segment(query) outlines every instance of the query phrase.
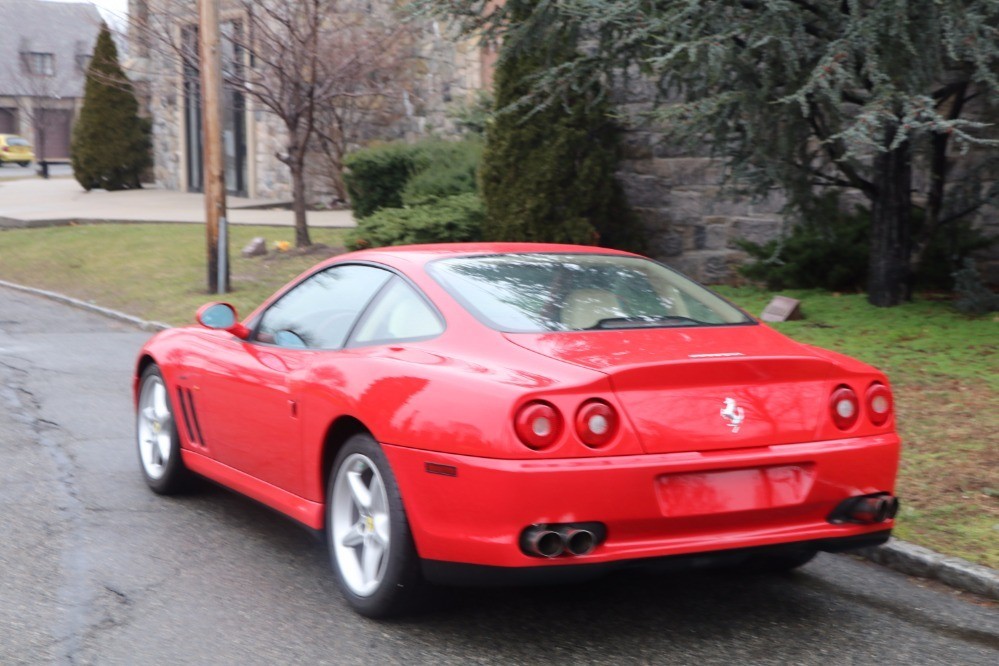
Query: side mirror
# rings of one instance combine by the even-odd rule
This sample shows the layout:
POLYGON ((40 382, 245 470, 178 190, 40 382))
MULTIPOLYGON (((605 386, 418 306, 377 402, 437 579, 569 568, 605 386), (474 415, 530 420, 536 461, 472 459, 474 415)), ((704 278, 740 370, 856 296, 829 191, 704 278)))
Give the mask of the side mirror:
POLYGON ((226 331, 241 339, 248 339, 250 331, 238 321, 236 310, 231 304, 220 302, 212 302, 202 306, 196 313, 196 319, 199 324, 209 329, 226 331))

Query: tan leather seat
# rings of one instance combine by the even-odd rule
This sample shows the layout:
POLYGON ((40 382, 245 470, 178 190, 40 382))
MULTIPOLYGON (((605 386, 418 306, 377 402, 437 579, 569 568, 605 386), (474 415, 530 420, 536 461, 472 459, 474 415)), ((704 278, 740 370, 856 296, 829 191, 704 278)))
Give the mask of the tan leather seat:
POLYGON ((572 329, 583 329, 590 328, 603 319, 625 316, 621 308, 618 298, 611 292, 599 289, 578 289, 569 293, 561 314, 562 322, 572 329))

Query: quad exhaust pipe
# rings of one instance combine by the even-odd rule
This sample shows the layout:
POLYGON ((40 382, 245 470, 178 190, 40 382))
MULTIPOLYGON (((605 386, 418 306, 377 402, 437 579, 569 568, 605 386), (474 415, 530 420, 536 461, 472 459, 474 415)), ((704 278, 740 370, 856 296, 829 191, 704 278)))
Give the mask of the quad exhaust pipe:
POLYGON ((527 554, 535 557, 554 558, 564 555, 581 556, 591 553, 604 538, 605 530, 600 523, 580 524, 533 525, 525 529, 520 538, 521 549, 527 554))
POLYGON ((553 558, 560 556, 565 551, 565 545, 561 536, 557 531, 538 526, 531 526, 525 533, 523 539, 523 549, 529 554, 542 557, 553 558))
POLYGON ((899 508, 899 502, 897 498, 887 493, 874 494, 848 498, 839 504, 829 516, 828 521, 832 523, 846 523, 873 524, 885 522, 895 517, 899 508))
POLYGON ((565 545, 565 549, 569 554, 577 556, 588 554, 596 547, 596 537, 592 531, 585 529, 581 529, 570 526, 562 526, 557 531, 565 545))

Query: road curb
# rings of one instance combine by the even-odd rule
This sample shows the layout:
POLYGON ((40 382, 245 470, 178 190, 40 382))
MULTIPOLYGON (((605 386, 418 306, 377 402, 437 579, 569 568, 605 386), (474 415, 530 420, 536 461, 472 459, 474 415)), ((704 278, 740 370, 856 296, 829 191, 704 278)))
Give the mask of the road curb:
POLYGON ((58 293, 0 280, 0 286, 49 299, 82 309, 133 325, 143 330, 155 332, 172 327, 164 323, 144 320, 140 318, 74 298, 58 293))
MULTIPOLYGON (((908 575, 936 580, 955 588, 999 601, 999 571, 958 558, 944 555, 924 547, 891 537, 885 545, 861 549, 853 553, 879 564, 908 575)), ((171 328, 168 324, 146 320, 57 293, 0 280, 0 286, 43 297, 127 323, 147 331, 157 331, 171 328)))
POLYGON ((936 580, 955 588, 970 592, 999 601, 999 571, 960 558, 943 555, 927 548, 891 537, 888 543, 876 547, 861 549, 855 553, 872 561, 909 575, 936 580))

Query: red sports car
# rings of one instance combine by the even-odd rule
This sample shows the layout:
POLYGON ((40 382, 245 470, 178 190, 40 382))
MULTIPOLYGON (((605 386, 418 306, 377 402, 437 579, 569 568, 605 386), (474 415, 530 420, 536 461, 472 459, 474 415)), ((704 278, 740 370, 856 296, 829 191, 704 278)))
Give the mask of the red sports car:
POLYGON ((139 354, 135 378, 138 453, 146 482, 156 493, 175 493, 194 472, 258 500, 327 535, 333 568, 346 600, 362 615, 383 616, 407 608, 427 583, 536 582, 579 579, 617 568, 729 565, 788 570, 822 552, 882 544, 888 537, 898 504, 893 492, 901 443, 894 429, 892 395, 883 373, 851 358, 792 341, 691 280, 651 260, 633 254, 591 247, 523 244, 465 244, 386 248, 346 254, 320 264, 283 288, 241 323, 228 303, 208 303, 196 315, 200 326, 167 330, 154 336, 139 354))

